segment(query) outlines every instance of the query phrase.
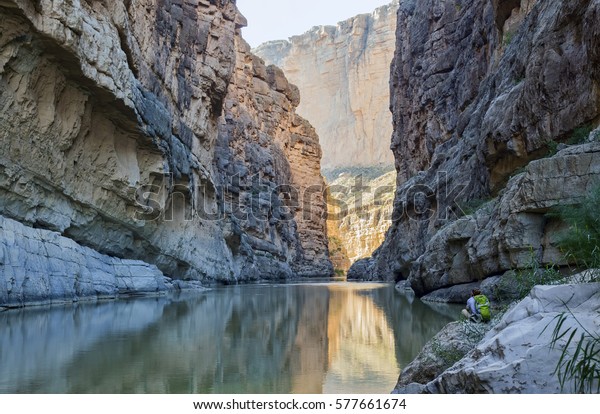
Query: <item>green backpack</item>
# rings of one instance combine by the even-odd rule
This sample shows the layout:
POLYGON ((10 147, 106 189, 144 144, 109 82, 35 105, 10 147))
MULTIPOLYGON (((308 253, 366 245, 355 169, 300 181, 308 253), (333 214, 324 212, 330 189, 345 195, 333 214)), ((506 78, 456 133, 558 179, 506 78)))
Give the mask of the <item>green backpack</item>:
POLYGON ((490 305, 488 298, 484 295, 479 295, 474 297, 476 303, 476 307, 480 314, 482 319, 482 321, 486 322, 490 321, 491 318, 490 305))

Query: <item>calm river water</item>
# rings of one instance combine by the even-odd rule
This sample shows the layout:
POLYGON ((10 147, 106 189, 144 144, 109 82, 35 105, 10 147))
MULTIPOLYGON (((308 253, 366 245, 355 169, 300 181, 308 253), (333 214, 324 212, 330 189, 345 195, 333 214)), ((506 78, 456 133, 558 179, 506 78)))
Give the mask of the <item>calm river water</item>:
POLYGON ((428 305, 401 295, 392 286, 383 284, 312 283, 308 284, 254 285, 217 288, 210 291, 172 297, 150 298, 9 311, 0 313, 0 392, 7 393, 389 393, 396 383, 401 367, 413 359, 425 343, 447 323, 458 317, 459 311, 454 307, 428 305))

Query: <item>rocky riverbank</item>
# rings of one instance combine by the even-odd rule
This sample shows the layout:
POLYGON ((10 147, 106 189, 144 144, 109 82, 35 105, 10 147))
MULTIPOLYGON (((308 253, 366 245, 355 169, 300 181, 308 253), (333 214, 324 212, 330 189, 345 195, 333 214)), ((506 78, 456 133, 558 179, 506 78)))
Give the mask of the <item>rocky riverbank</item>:
POLYGON ((573 378, 569 378, 562 388, 555 370, 567 341, 568 334, 556 343, 552 348, 553 333, 561 314, 567 318, 559 331, 563 332, 570 328, 579 330, 574 340, 569 346, 568 353, 572 355, 578 343, 579 336, 585 330, 597 336, 600 332, 600 283, 582 283, 577 284, 546 286, 536 286, 525 299, 515 304, 502 316, 489 325, 456 322, 449 325, 427 344, 414 361, 403 369, 394 393, 536 393, 571 393, 575 391, 573 378))
POLYGON ((159 295, 182 290, 205 290, 199 282, 174 280, 165 276, 157 267, 141 261, 121 259, 101 254, 90 248, 80 245, 56 232, 28 227, 16 221, 0 216, 0 281, 0 309, 6 308, 76 302, 84 300, 101 300, 114 299, 136 295, 159 295))

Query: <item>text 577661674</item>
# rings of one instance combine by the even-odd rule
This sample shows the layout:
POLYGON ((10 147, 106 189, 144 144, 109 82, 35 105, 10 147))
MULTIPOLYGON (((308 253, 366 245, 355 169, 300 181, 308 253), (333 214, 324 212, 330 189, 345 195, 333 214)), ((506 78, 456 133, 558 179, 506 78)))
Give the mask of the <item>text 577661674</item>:
POLYGON ((395 410, 399 409, 406 410, 406 399, 369 399, 371 400, 364 399, 337 399, 335 407, 338 410, 354 410, 358 409, 365 410, 395 410))

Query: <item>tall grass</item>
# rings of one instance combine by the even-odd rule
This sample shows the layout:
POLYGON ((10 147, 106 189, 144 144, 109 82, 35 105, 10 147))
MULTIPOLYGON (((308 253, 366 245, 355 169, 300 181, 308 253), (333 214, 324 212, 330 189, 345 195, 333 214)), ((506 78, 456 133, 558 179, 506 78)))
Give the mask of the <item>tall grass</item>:
POLYGON ((569 313, 562 313, 555 318, 556 324, 552 335, 551 348, 557 348, 562 339, 566 337, 566 342, 562 347, 562 351, 554 373, 558 378, 561 387, 561 391, 568 391, 576 393, 600 393, 600 335, 590 332, 585 328, 569 310, 569 313), (573 318, 578 326, 565 327, 565 323, 569 317, 573 318), (573 389, 566 390, 566 386, 572 381, 573 389))

